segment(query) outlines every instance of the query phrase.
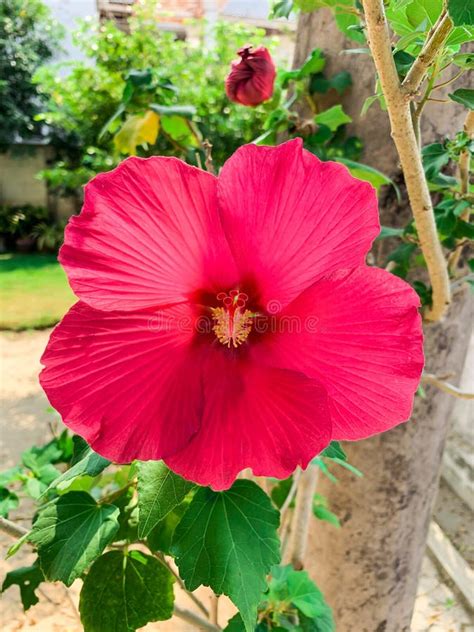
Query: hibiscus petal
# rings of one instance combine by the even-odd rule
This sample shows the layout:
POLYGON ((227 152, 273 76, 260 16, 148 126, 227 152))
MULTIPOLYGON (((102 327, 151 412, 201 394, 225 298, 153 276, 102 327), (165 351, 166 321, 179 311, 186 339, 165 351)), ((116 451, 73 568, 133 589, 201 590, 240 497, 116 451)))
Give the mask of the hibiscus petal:
POLYGON ((65 239, 59 258, 67 273, 72 289, 85 302, 97 309, 131 311, 183 301, 193 292, 199 289, 214 291, 231 286, 235 279, 235 266, 222 230, 216 202, 216 178, 210 174, 190 166, 175 158, 153 157, 147 159, 129 158, 112 171, 97 176, 86 186, 84 207, 80 215, 71 219, 66 230, 65 239))
POLYGON ((123 463, 138 459, 158 459, 182 447, 198 429, 200 421, 202 391, 199 379, 195 379, 197 361, 191 350, 190 343, 193 338, 193 317, 190 307, 182 304, 160 312, 138 313, 100 312, 80 302, 72 308, 53 332, 42 359, 44 368, 40 376, 40 381, 52 405, 61 415, 66 425, 86 439, 93 449, 106 458, 123 463))
POLYGON ((333 162, 322 162, 315 156, 302 148, 301 139, 296 139, 275 147, 263 147, 248 145, 240 148, 225 164, 219 176, 218 193, 224 228, 242 276, 255 277, 260 288, 262 305, 269 305, 274 314, 278 304, 286 305, 320 277, 338 269, 362 265, 373 240, 379 232, 377 201, 375 191, 370 184, 353 178, 345 167, 333 162))
POLYGON ((239 472, 246 468, 252 468, 254 475, 287 478, 299 464, 305 468, 310 460, 330 443, 331 437, 331 426, 325 390, 316 382, 297 372, 260 366, 252 362, 232 358, 227 349, 215 353, 204 368, 204 405, 202 426, 190 443, 181 451, 165 459, 168 466, 184 477, 197 483, 219 490, 229 488, 239 472))
POLYGON ((407 283, 383 270, 363 266, 351 271, 340 271, 318 282, 287 307, 278 324, 278 333, 262 342, 268 363, 291 368, 296 366, 308 376, 319 380, 327 389, 333 427, 333 440, 357 440, 385 431, 409 418, 423 366, 422 330, 418 296, 407 283))

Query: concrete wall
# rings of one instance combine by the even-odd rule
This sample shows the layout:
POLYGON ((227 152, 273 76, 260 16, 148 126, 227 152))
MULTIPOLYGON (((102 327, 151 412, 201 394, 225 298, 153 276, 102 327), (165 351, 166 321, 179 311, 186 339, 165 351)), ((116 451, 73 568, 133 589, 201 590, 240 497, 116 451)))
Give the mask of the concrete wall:
POLYGON ((45 168, 49 149, 43 146, 37 147, 19 147, 14 152, 0 153, 0 204, 15 205, 31 204, 41 206, 47 206, 48 199, 46 184, 35 177, 38 171, 45 168))

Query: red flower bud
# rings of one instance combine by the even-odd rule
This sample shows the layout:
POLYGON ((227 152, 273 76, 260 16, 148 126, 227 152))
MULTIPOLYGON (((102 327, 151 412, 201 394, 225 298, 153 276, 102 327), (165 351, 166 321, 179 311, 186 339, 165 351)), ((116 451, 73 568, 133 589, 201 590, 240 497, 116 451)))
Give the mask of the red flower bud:
POLYGON ((275 66, 268 50, 262 46, 253 49, 250 44, 237 51, 241 59, 232 62, 231 67, 231 71, 227 77, 225 83, 227 96, 232 101, 248 106, 256 106, 272 97, 275 77, 276 73, 275 66))

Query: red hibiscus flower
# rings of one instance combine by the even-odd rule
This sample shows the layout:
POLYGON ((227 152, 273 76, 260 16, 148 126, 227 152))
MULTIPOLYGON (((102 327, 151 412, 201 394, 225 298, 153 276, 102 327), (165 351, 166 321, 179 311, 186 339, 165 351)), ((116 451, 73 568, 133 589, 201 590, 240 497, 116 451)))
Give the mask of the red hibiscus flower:
POLYGON ((223 168, 218 178, 173 158, 129 158, 111 172, 99 175, 87 185, 83 212, 70 220, 59 258, 79 299, 54 331, 42 359, 41 382, 51 402, 71 429, 83 436, 98 453, 121 464, 136 459, 164 459, 170 468, 188 479, 218 490, 228 488, 241 470, 250 466, 256 475, 287 476, 299 465, 303 467, 333 439, 360 439, 388 429, 409 418, 423 363, 422 338, 417 295, 405 282, 383 270, 369 267, 363 261, 379 228, 376 195, 370 184, 354 179, 343 165, 319 160, 294 140, 274 148, 249 145, 238 150, 223 168))
POLYGON ((246 106, 256 106, 271 98, 273 91, 274 82, 276 73, 275 66, 268 50, 263 45, 254 49, 249 45, 236 52, 242 59, 232 62, 231 67, 231 71, 226 79, 225 85, 228 98, 233 101, 246 106))

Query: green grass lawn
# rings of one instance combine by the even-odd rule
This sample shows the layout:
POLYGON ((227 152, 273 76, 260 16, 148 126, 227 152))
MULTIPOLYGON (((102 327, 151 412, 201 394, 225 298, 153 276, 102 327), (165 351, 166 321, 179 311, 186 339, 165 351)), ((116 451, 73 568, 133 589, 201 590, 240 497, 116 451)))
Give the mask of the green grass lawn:
POLYGON ((19 330, 47 327, 56 324, 67 310, 76 300, 68 284, 64 271, 58 263, 55 255, 29 254, 1 254, 0 259, 0 329, 19 330))

